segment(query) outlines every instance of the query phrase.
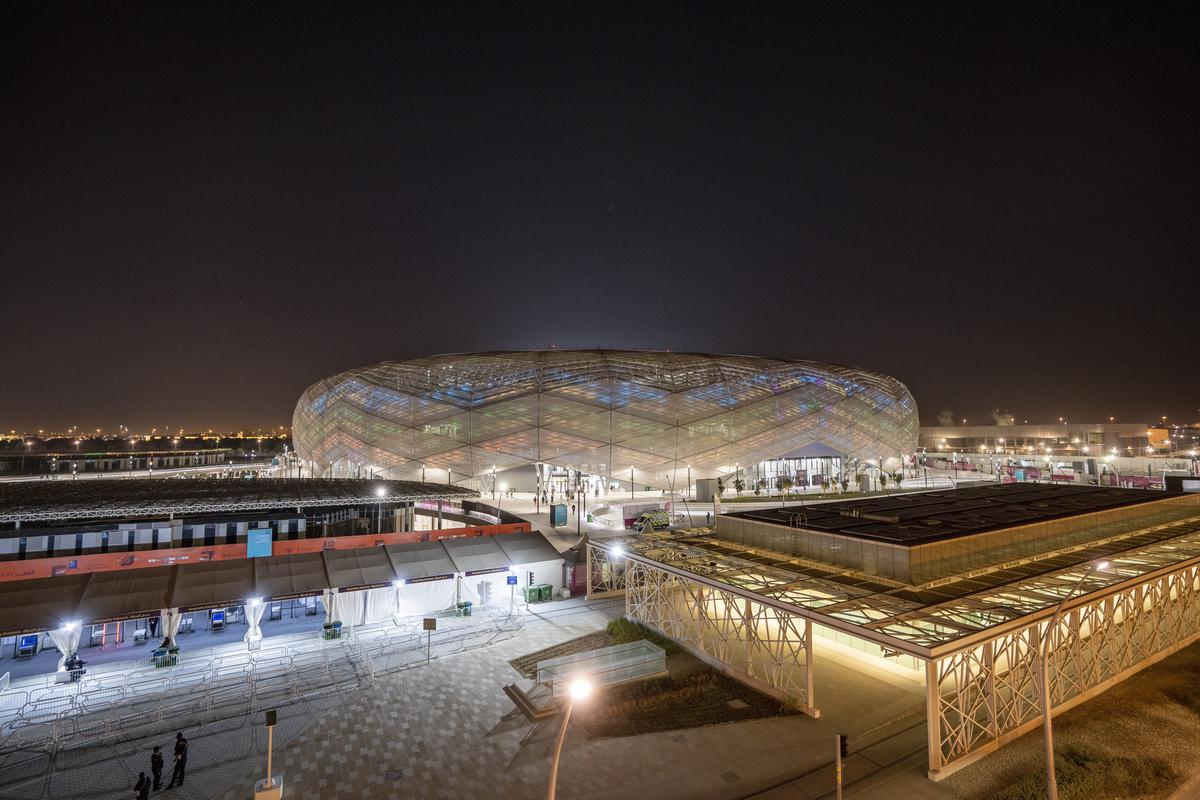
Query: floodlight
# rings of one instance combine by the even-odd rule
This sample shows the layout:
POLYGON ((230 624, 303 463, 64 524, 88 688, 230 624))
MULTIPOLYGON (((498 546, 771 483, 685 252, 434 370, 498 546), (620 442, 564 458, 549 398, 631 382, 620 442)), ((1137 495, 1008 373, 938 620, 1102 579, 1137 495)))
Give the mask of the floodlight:
POLYGON ((589 696, 593 688, 591 681, 585 678, 577 678, 571 682, 568 689, 569 695, 572 701, 577 701, 582 700, 589 696))

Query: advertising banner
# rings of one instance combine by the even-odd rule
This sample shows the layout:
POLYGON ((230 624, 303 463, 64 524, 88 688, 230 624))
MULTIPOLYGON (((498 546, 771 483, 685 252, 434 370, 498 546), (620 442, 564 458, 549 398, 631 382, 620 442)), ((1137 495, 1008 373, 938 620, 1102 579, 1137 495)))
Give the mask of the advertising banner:
POLYGON ((272 556, 272 530, 269 528, 254 528, 248 530, 247 543, 247 557, 252 558, 267 556, 272 556))

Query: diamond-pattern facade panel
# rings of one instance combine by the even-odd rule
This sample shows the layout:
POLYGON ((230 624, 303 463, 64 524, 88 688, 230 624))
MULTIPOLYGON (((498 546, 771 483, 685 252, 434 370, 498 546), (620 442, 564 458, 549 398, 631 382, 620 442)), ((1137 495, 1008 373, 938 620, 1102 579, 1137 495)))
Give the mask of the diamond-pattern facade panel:
POLYGON ((361 464, 393 478, 418 478, 423 468, 452 469, 451 480, 471 480, 492 469, 541 462, 623 479, 632 466, 638 483, 669 489, 689 466, 693 478, 729 474, 734 466, 782 456, 809 445, 823 445, 850 458, 874 460, 911 453, 917 447, 917 405, 906 387, 893 377, 862 369, 804 361, 683 353, 554 350, 441 355, 350 370, 315 383, 301 396, 292 419, 296 452, 322 473, 361 464))

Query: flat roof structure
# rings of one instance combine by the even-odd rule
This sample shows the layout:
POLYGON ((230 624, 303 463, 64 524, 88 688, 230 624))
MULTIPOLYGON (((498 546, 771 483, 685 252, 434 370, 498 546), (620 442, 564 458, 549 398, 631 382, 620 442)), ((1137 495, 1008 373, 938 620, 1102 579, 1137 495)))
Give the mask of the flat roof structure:
POLYGON ((716 535, 723 540, 761 548, 851 570, 872 578, 916 586, 941 581, 994 566, 1088 545, 1146 525, 1151 518, 1164 521, 1187 515, 1187 510, 1161 504, 1164 494, 1142 490, 1027 484, 990 484, 979 487, 722 515, 716 519, 716 535))
POLYGON ((1135 489, 1108 489, 1086 486, 1057 486, 1042 484, 1011 483, 834 502, 805 507, 775 508, 730 513, 725 516, 838 533, 848 536, 910 547, 1027 524, 1161 500, 1162 496, 1135 489))
POLYGON ((237 511, 403 503, 471 498, 479 496, 479 492, 459 486, 404 480, 316 479, 127 479, 114 478, 105 480, 65 480, 0 483, 0 523, 19 523, 31 521, 181 515, 237 511))
POLYGON ((740 678, 774 693, 790 696, 815 713, 811 681, 812 635, 851 638, 858 650, 904 661, 925 676, 929 697, 931 776, 940 777, 1035 726, 1040 706, 1034 675, 1042 636, 1049 637, 1054 701, 1061 709, 1079 702, 1200 636, 1200 495, 1047 485, 984 487, 718 516, 715 527, 653 532, 588 543, 590 596, 624 591, 629 616, 671 637, 740 678))

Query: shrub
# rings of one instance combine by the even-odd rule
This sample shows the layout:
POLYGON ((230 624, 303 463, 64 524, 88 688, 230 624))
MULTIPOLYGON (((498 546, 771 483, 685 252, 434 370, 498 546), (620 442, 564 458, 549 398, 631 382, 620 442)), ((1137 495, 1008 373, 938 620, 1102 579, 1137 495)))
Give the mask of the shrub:
POLYGON ((679 646, 673 641, 640 624, 622 617, 610 621, 606 627, 614 645, 643 640, 647 640, 663 648, 669 656, 679 651, 679 646))
POLYGON ((1200 714, 1200 686, 1190 681, 1166 689, 1164 693, 1170 701, 1180 705, 1195 714, 1200 714))
MULTIPOLYGON (((1153 756, 1132 757, 1111 755, 1091 747, 1067 745, 1056 754, 1057 777, 1062 800, 1081 800, 1095 798, 1141 796, 1162 790, 1178 779, 1178 773, 1163 759, 1153 756)), ((995 800, 1038 800, 1046 797, 1046 770, 1042 768, 1029 772, 997 794, 995 800)))

